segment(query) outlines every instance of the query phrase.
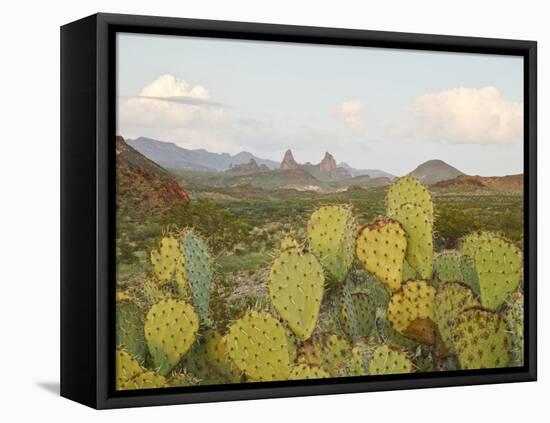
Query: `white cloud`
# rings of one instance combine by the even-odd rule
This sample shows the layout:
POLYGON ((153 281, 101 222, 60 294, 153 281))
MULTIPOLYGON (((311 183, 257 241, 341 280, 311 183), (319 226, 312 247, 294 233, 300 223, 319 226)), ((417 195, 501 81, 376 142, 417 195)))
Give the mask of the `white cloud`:
POLYGON ((460 87, 418 97, 412 107, 413 126, 415 133, 434 141, 458 144, 508 144, 521 141, 523 134, 523 104, 503 97, 496 87, 489 86, 480 88, 468 88, 460 87))
POLYGON ((223 119, 224 111, 218 107, 209 107, 208 102, 210 98, 208 91, 201 85, 192 86, 184 80, 171 75, 167 74, 161 76, 144 87, 138 96, 125 99, 120 99, 118 120, 119 126, 123 131, 126 126, 153 126, 167 128, 192 126, 203 121, 215 121, 223 119), (188 99, 188 101, 181 100, 188 99))
POLYGON ((363 102, 359 100, 350 100, 342 103, 336 108, 336 112, 337 116, 343 120, 347 124, 353 128, 358 128, 362 125, 363 102))
POLYGON ((188 148, 209 148, 215 151, 227 149, 228 145, 224 129, 228 124, 228 118, 225 110, 220 104, 212 101, 206 88, 200 85, 193 86, 186 81, 169 74, 161 76, 148 84, 141 90, 138 96, 118 99, 117 132, 125 137, 146 136, 159 139, 166 139, 177 142, 188 148))

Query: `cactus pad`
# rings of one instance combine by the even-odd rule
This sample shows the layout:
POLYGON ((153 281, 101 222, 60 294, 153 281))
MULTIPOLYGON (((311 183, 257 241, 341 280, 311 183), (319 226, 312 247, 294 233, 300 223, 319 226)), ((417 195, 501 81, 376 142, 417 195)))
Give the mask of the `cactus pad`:
POLYGON ((117 348, 116 353, 116 389, 119 390, 123 389, 124 384, 128 381, 142 373, 144 370, 136 359, 123 349, 117 348))
POLYGON ((329 378, 330 374, 322 368, 317 366, 312 366, 305 364, 298 364, 291 367, 289 376, 289 380, 297 380, 314 379, 329 378))
POLYGON ((205 331, 204 336, 196 342, 189 352, 185 356, 182 362, 183 366, 200 380, 202 384, 218 384, 238 382, 240 373, 231 361, 228 355, 225 340, 219 333, 213 330, 205 331))
POLYGON ((282 252, 272 265, 269 278, 269 295, 274 306, 295 334, 302 340, 309 339, 316 325, 324 290, 324 281, 323 270, 317 259, 313 254, 296 249, 290 249, 282 252))
POLYGON ((466 369, 500 368, 508 366, 510 358, 509 352, 512 346, 512 340, 505 323, 496 313, 480 308, 471 308, 461 313, 456 322, 452 331, 453 341, 461 368, 466 369))
MULTIPOLYGON (((203 322, 207 321, 209 312, 209 306, 213 272, 212 265, 212 260, 205 242, 197 235, 191 231, 184 232, 182 243, 183 247, 183 265, 179 271, 183 272, 182 280, 187 280, 192 294, 192 301, 200 317, 203 322)), ((180 288, 180 295, 183 294, 183 288, 180 288)))
POLYGON ((199 382, 194 376, 189 373, 185 371, 175 373, 171 374, 169 379, 167 380, 167 384, 171 387, 184 387, 197 385, 199 382))
POLYGON ((340 376, 340 372, 348 363, 351 357, 351 346, 346 340, 335 335, 326 333, 318 336, 302 344, 299 351, 297 362, 303 364, 308 364, 314 366, 319 366, 328 371, 331 376, 336 377, 340 376))
POLYGON ((122 347, 136 359, 140 364, 144 363, 147 350, 147 346, 145 340, 143 332, 144 325, 143 314, 139 306, 131 300, 117 301, 116 308, 116 341, 117 345, 122 347))
POLYGON ((230 327, 226 337, 227 346, 229 355, 237 367, 252 381, 263 381, 284 380, 288 379, 290 366, 289 360, 288 343, 286 338, 285 329, 271 314, 263 311, 249 311, 242 318, 235 321, 230 327))
POLYGON ((376 278, 385 284, 393 291, 397 291, 401 285, 403 269, 403 263, 407 246, 406 234, 398 222, 391 220, 378 220, 372 224, 364 227, 360 232, 356 242, 356 254, 358 258, 362 263, 366 270, 374 274, 376 278))
POLYGON ((393 294, 388 307, 388 318, 396 331, 404 335, 424 343, 433 343, 434 339, 434 305, 435 289, 424 281, 408 281, 403 285, 401 290, 393 294))
POLYGON ((512 294, 507 304, 502 316, 512 336, 512 341, 513 347, 511 353, 511 366, 523 366, 524 362, 524 297, 521 292, 517 292, 512 294))
POLYGON ((433 266, 437 279, 441 282, 446 282, 461 281, 463 280, 461 268, 462 256, 458 252, 449 250, 438 254, 434 257, 433 266))
POLYGON ((442 340, 446 348, 449 352, 454 353, 453 337, 452 332, 455 322, 463 311, 468 308, 479 306, 479 301, 471 289, 460 283, 450 282, 438 286, 434 302, 434 314, 436 323, 442 340))
POLYGON ((367 293, 362 292, 350 293, 346 284, 342 290, 342 294, 339 301, 340 320, 344 331, 353 341, 360 337, 368 337, 372 330, 375 320, 375 307, 367 293))
POLYGON ((431 279, 433 262, 433 235, 432 224, 429 217, 421 207, 413 204, 405 204, 397 209, 392 209, 389 216, 399 222, 406 233, 407 241, 406 256, 406 260, 417 273, 421 279, 431 279))
POLYGON ((396 374, 413 373, 413 363, 406 353, 388 345, 384 344, 379 346, 373 352, 369 364, 369 375, 381 375, 396 374))
POLYGON ((410 177, 401 177, 392 184, 388 190, 385 203, 386 205, 386 213, 389 217, 396 211, 400 209, 405 204, 411 204, 417 206, 423 210, 431 224, 433 224, 433 203, 429 191, 416 178, 410 177))
POLYGON ((168 300, 163 300, 152 306, 146 316, 144 328, 145 336, 155 367, 161 375, 166 375, 181 359, 190 348, 195 341, 199 325, 198 317, 193 309, 193 307, 185 302, 170 299, 168 300))
POLYGON ((495 309, 505 302, 507 297, 518 288, 521 282, 523 269, 521 252, 511 243, 503 239, 497 238, 482 242, 475 255, 474 261, 479 282, 481 303, 485 307, 491 309, 495 309))
POLYGON ((166 379, 161 375, 155 372, 151 371, 145 371, 125 382, 120 388, 122 390, 150 389, 166 387, 169 386, 166 382, 166 379))
POLYGON ((350 205, 330 205, 318 208, 311 216, 307 225, 307 233, 310 247, 312 251, 319 259, 325 269, 327 269, 332 279, 339 283, 344 280, 351 266, 354 256, 354 249, 355 229, 356 223, 352 206, 350 205))
POLYGON ((152 263, 154 272, 161 284, 163 284, 169 281, 174 273, 176 265, 176 262, 181 253, 180 245, 176 239, 170 236, 168 237, 164 237, 161 241, 159 250, 152 250, 150 254, 151 262, 152 263))

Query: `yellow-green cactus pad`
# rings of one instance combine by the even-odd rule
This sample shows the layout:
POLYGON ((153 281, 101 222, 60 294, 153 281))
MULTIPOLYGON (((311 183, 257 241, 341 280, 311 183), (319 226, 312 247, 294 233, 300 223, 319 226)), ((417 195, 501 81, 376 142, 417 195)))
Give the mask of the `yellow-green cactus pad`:
POLYGON ((299 339, 306 340, 310 337, 316 325, 324 290, 324 279, 322 266, 313 254, 296 249, 290 249, 282 252, 275 260, 272 265, 269 278, 269 294, 273 305, 299 339))
POLYGON ((118 348, 116 351, 116 389, 119 390, 123 389, 124 384, 133 378, 144 372, 144 370, 136 359, 131 356, 130 354, 122 349, 118 348))
POLYGON ((121 387, 120 390, 150 389, 168 387, 166 380, 163 376, 155 372, 151 371, 146 371, 142 373, 125 382, 121 387))
POLYGON ((391 185, 386 196, 386 215, 391 216, 405 204, 411 204, 417 206, 423 210, 431 224, 433 224, 433 218, 434 214, 433 209, 433 204, 430 193, 425 186, 421 184, 419 180, 415 178, 406 176, 398 179, 391 185))
POLYGON ((170 237, 164 237, 161 241, 159 250, 152 250, 150 256, 154 272, 160 282, 163 284, 169 281, 174 273, 176 267, 176 263, 181 253, 179 242, 175 238, 168 236, 170 237))
POLYGON ((348 363, 351 357, 351 346, 346 340, 336 335, 327 333, 317 336, 302 344, 299 350, 297 361, 298 363, 321 367, 329 372, 331 376, 336 377, 340 376, 341 371, 348 363))
POLYGON ((396 331, 424 343, 433 343, 434 335, 434 326, 429 324, 434 321, 434 305, 435 289, 426 282, 420 280, 418 281, 409 281, 404 283, 401 290, 393 294, 388 307, 388 318, 396 331))
POLYGON ((470 308, 475 307, 480 305, 477 297, 470 288, 460 283, 450 282, 438 286, 434 302, 434 315, 438 330, 442 340, 447 350, 452 353, 455 353, 453 342, 453 336, 452 332, 457 319, 464 310, 470 308))
POLYGON ((324 378, 329 378, 330 374, 322 368, 317 366, 312 366, 305 364, 297 364, 292 366, 290 370, 289 380, 319 379, 324 378))
POLYGON ((481 304, 485 307, 493 310, 503 304, 509 295, 517 289, 522 281, 523 263, 522 255, 518 248, 506 240, 499 238, 493 238, 493 239, 482 242, 475 254, 474 260, 479 282, 481 304))
POLYGON ((311 216, 307 225, 307 232, 309 244, 312 251, 320 260, 324 268, 328 270, 332 280, 340 283, 344 280, 349 270, 354 258, 354 244, 356 223, 352 206, 350 205, 329 205, 318 208, 311 216))
POLYGON ((400 223, 406 234, 407 239, 406 260, 415 270, 421 279, 431 279, 433 262, 433 235, 432 224, 429 217, 421 207, 413 204, 405 204, 397 209, 392 209, 388 216, 394 219, 400 223))
POLYGON ((368 374, 367 372, 370 353, 367 344, 363 342, 358 342, 353 345, 351 352, 351 357, 346 373, 350 376, 360 376, 368 374))
POLYGON ((399 223, 393 220, 379 220, 361 229, 356 241, 356 255, 366 269, 393 291, 397 291, 401 287, 403 268, 403 264, 407 247, 407 241, 405 232, 399 223))
POLYGON ((235 321, 230 327, 226 337, 228 352, 235 365, 252 381, 264 381, 285 380, 289 378, 290 364, 288 348, 288 342, 286 338, 285 329, 280 322, 267 312, 261 311, 249 311, 241 318, 235 321))
POLYGON ((510 357, 510 351, 512 347, 512 340, 505 323, 496 313, 480 308, 473 308, 464 311, 460 314, 452 331, 453 337, 453 342, 461 368, 466 369, 500 368, 509 366, 510 357))
POLYGON ((172 299, 167 299, 153 305, 147 314, 144 327, 145 336, 152 359, 155 367, 161 375, 167 375, 182 358, 194 343, 199 326, 199 319, 192 306, 185 302, 172 299))
POLYGON ((401 374, 412 373, 414 368, 411 360, 406 353, 392 346, 385 344, 377 347, 372 353, 369 364, 369 375, 378 375, 401 374))

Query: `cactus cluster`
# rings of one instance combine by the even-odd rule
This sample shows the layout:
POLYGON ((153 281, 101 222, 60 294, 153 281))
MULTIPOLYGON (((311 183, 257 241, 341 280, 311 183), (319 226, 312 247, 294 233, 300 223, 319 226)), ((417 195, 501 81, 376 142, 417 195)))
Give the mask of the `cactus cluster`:
POLYGON ((163 233, 158 245, 150 251, 150 271, 139 288, 117 293, 116 390, 190 386, 197 384, 219 384, 411 373, 417 371, 494 368, 523 365, 523 298, 522 289, 523 259, 521 251, 511 242, 494 233, 484 232, 469 234, 461 240, 460 249, 434 252, 434 229, 437 223, 430 192, 416 178, 404 177, 396 180, 386 193, 385 216, 375 216, 361 225, 351 204, 323 205, 312 211, 304 231, 284 236, 274 248, 271 261, 265 265, 261 283, 264 294, 222 323, 211 310, 212 292, 223 287, 216 282, 219 276, 206 239, 190 228, 163 233))

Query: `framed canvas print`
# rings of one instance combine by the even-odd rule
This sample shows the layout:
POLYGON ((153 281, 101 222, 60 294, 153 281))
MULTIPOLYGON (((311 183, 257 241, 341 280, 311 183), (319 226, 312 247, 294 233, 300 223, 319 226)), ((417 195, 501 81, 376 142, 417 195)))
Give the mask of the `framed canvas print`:
POLYGON ((61 364, 61 395, 93 407, 105 408, 525 381, 536 381, 536 42, 121 15, 97 14, 61 27, 61 185, 62 189, 61 364))

